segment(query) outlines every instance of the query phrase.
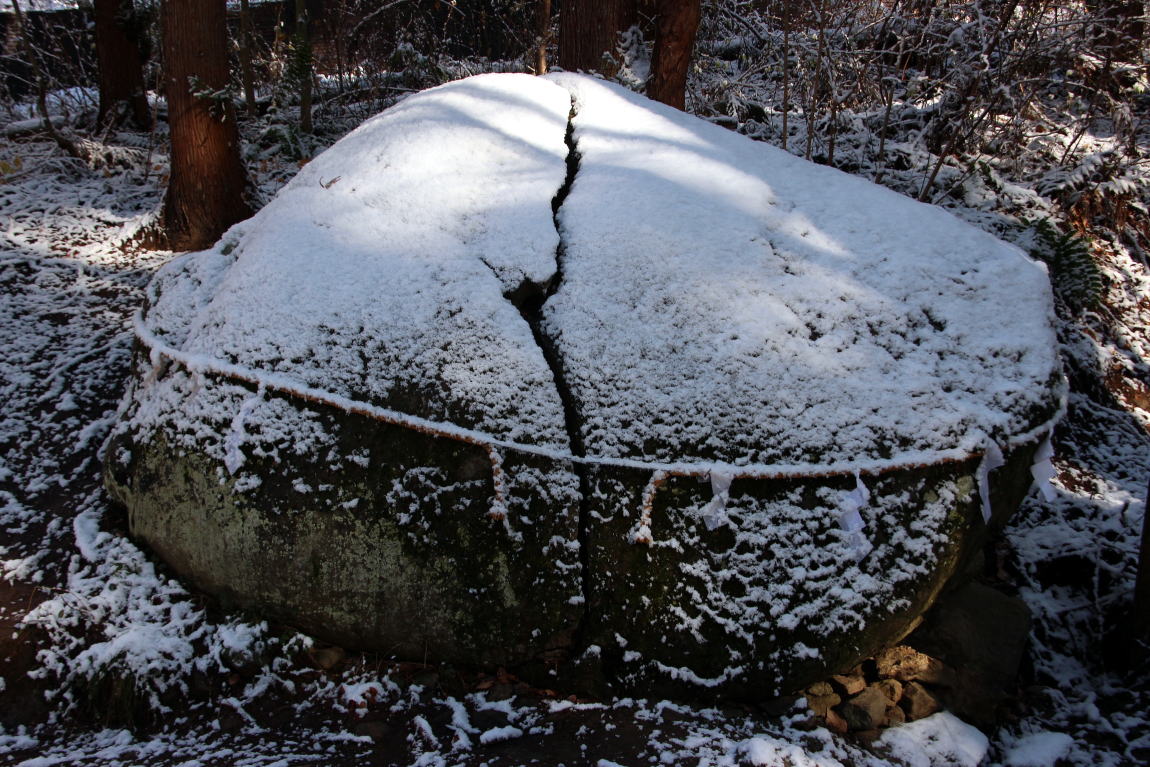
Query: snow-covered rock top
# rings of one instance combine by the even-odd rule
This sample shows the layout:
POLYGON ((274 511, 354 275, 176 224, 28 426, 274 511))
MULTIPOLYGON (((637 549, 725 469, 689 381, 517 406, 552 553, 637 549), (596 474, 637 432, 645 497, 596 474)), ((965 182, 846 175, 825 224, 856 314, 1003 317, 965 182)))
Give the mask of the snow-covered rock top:
POLYGON ((371 120, 309 164, 258 216, 234 228, 215 250, 176 262, 160 276, 146 323, 165 343, 199 359, 219 359, 357 400, 566 453, 576 431, 588 455, 660 461, 720 461, 739 465, 855 461, 953 448, 974 450, 1024 431, 1051 416, 1058 365, 1046 271, 1017 250, 939 210, 828 168, 819 167, 600 81, 578 76, 485 75, 423 92, 371 120), (551 288, 536 335, 509 295, 525 284, 551 288), (579 160, 572 188, 552 221, 552 201, 564 183, 568 150, 564 140, 573 103, 574 148, 579 160), (566 388, 577 411, 566 424, 560 392, 566 388), (539 344, 554 347, 554 372, 539 344))
POLYGON ((1051 383, 1059 373, 1052 305, 1046 270, 1015 249, 944 212, 842 172, 816 165, 597 80, 560 74, 552 80, 575 94, 574 138, 581 160, 575 183, 559 214, 566 250, 562 287, 545 309, 549 327, 560 340, 568 381, 585 407, 583 430, 588 453, 666 459, 712 458, 737 463, 848 461, 892 453, 964 446, 969 449, 1030 429, 1051 406, 1051 383))
POLYGON ((351 399, 392 406, 422 417, 464 424, 505 438, 567 449, 562 406, 549 368, 517 308, 502 296, 525 281, 546 282, 555 273, 558 238, 552 219, 551 200, 565 179, 567 149, 563 141, 572 100, 566 91, 527 75, 473 78, 408 100, 368 121, 308 165, 258 215, 232 229, 217 248, 162 272, 156 285, 159 302, 149 313, 148 322, 168 343, 198 357, 223 360, 281 376, 351 399))

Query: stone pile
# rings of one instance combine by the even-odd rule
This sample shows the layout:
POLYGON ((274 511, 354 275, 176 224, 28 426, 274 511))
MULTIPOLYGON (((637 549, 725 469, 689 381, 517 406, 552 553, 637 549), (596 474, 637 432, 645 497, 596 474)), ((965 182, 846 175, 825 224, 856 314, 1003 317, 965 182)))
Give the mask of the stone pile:
POLYGON ((865 740, 876 737, 882 729, 922 719, 944 709, 983 729, 995 726, 1017 691, 1019 674, 1029 634, 1030 615, 1022 600, 972 579, 944 593, 903 644, 892 647, 842 673, 808 686, 804 692, 809 708, 831 731, 853 733, 865 740))
POLYGON ((804 691, 808 705, 830 730, 840 733, 855 733, 864 738, 876 737, 882 729, 927 717, 941 710, 947 691, 958 684, 958 675, 953 668, 908 646, 900 645, 891 648, 848 671, 812 685, 804 691))

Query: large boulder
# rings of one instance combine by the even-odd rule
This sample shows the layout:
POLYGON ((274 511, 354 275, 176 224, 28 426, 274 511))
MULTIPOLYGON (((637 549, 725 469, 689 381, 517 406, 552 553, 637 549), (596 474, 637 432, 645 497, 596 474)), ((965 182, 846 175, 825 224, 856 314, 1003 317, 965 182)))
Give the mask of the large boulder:
POLYGON ((177 258, 157 275, 140 319, 138 367, 107 453, 107 487, 128 508, 132 532, 200 588, 342 644, 422 659, 516 665, 618 689, 758 698, 788 691, 847 666, 907 633, 988 527, 1010 513, 1030 485, 1029 466, 1058 413, 1061 384, 1046 272, 1018 251, 942 212, 588 78, 489 74, 419 93, 371 120, 307 165, 261 213, 232 229, 214 249, 177 258))

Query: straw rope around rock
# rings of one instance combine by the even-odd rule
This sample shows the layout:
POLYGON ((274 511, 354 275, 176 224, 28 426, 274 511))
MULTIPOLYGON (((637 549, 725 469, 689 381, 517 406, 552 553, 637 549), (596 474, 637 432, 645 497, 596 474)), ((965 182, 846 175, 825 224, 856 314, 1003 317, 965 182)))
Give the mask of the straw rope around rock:
POLYGON ((159 367, 165 359, 195 374, 204 374, 249 385, 310 403, 329 407, 428 435, 478 446, 486 451, 491 462, 495 501, 489 516, 499 521, 506 518, 506 480, 501 451, 508 451, 582 465, 647 471, 652 474, 643 494, 641 515, 632 537, 637 543, 649 543, 651 514, 658 489, 672 476, 705 478, 715 474, 736 478, 784 480, 838 477, 874 477, 896 472, 984 459, 993 450, 1010 450, 1048 438, 1068 407, 1065 379, 1060 388, 1058 408, 1051 418, 1027 431, 1008 438, 1000 446, 983 439, 982 449, 972 450, 959 447, 932 451, 916 451, 888 458, 826 463, 768 464, 733 464, 725 462, 668 462, 590 455, 577 455, 566 451, 504 439, 482 431, 412 415, 356 400, 301 383, 282 375, 258 370, 202 355, 186 353, 167 344, 146 326, 142 312, 136 312, 133 324, 135 336, 149 354, 153 367, 159 367))

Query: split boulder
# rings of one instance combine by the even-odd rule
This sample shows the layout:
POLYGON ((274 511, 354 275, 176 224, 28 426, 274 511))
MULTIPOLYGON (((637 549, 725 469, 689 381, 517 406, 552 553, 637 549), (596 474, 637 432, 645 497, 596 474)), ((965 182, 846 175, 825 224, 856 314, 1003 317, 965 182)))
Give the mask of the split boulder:
POLYGON ((107 452, 107 487, 128 510, 132 533, 205 592, 305 629, 341 647, 369 648, 409 658, 566 670, 593 686, 676 694, 766 698, 839 672, 906 634, 991 523, 1006 517, 1030 486, 1028 467, 1058 412, 1061 380, 1045 271, 1022 253, 942 212, 586 77, 489 75, 449 84, 409 98, 369 121, 306 166, 259 215, 232 228, 214 249, 176 258, 154 279, 140 321, 137 369, 107 452))

